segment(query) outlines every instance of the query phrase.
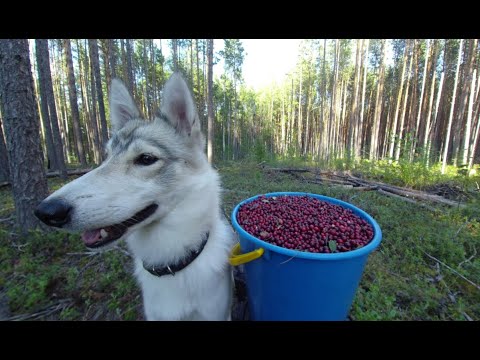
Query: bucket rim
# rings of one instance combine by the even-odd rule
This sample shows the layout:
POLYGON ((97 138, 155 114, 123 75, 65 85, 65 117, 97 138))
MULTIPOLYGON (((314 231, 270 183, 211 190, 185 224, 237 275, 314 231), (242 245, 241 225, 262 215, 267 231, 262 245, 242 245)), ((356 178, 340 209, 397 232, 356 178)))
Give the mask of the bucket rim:
POLYGON ((334 198, 318 194, 303 192, 270 192, 272 193, 259 194, 243 200, 235 206, 231 214, 232 225, 237 233, 242 237, 265 249, 291 257, 316 260, 325 260, 329 261, 350 259, 367 255, 378 247, 382 239, 382 232, 378 224, 373 217, 363 210, 350 203, 334 198), (315 198, 350 209, 357 215, 366 220, 374 228, 374 237, 367 245, 361 248, 346 252, 336 253, 314 253, 295 250, 284 248, 261 240, 245 231, 237 222, 236 216, 240 207, 244 204, 252 201, 262 196, 268 197, 279 196, 286 196, 284 195, 299 196, 307 196, 315 198))

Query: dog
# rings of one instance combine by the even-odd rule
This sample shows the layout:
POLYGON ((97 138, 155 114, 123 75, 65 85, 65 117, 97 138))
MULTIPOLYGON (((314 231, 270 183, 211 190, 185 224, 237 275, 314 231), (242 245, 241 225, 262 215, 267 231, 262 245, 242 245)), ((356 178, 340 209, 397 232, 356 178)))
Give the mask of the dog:
POLYGON ((106 146, 106 158, 100 166, 60 188, 41 202, 34 214, 47 225, 82 232, 82 240, 88 248, 99 249, 124 239, 134 259, 135 274, 142 290, 145 319, 150 320, 231 320, 233 289, 233 271, 227 260, 234 241, 234 233, 221 211, 221 187, 219 175, 208 162, 205 152, 205 138, 201 131, 199 117, 190 90, 180 73, 174 73, 165 84, 160 108, 152 121, 143 120, 128 90, 119 79, 112 79, 109 102, 112 134, 106 146))

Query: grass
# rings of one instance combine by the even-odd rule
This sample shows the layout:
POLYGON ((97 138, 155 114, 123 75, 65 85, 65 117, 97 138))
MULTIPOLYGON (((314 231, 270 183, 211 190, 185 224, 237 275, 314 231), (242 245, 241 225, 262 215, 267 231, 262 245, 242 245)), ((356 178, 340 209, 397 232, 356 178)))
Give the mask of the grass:
MULTIPOLYGON (((357 320, 480 320, 480 290, 462 278, 459 274, 476 284, 480 284, 480 221, 478 206, 478 192, 471 190, 476 180, 464 179, 454 174, 429 184, 434 185, 447 179, 450 183, 463 188, 469 193, 467 209, 442 208, 434 212, 416 205, 382 195, 374 191, 364 192, 338 187, 304 183, 288 174, 265 172, 253 162, 237 162, 218 165, 224 187, 223 198, 223 211, 228 218, 235 205, 244 199, 257 194, 278 191, 300 191, 311 192, 341 199, 362 208, 376 219, 382 229, 383 239, 379 249, 370 255, 350 313, 351 318, 357 320), (456 273, 437 261, 452 268, 456 273)), ((35 230, 26 239, 15 235, 8 221, 0 223, 0 307, 3 298, 9 309, 9 316, 32 319, 87 320, 143 320, 140 291, 133 279, 131 258, 126 254, 125 245, 121 242, 117 248, 94 255, 89 254, 77 235, 58 232, 41 233, 35 230)), ((362 164, 354 170, 374 178, 386 181, 392 176, 390 183, 405 185, 405 181, 394 177, 379 165, 377 169, 370 164, 362 164)), ((0 219, 8 218, 14 211, 9 188, 1 188, 0 193, 0 219)), ((62 186, 60 179, 48 179, 51 190, 62 186)), ((425 183, 412 183, 412 187, 426 187, 425 183)), ((293 166, 303 166, 299 162, 293 166)), ((427 174, 425 178, 434 177, 427 174)))

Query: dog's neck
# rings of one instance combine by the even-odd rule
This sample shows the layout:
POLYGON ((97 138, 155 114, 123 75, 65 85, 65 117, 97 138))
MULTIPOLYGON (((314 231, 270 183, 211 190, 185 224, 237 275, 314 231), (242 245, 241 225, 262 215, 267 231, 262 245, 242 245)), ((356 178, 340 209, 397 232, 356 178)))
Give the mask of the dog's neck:
POLYGON ((200 245, 197 249, 191 249, 187 250, 187 255, 181 260, 171 264, 159 264, 155 265, 148 264, 143 261, 143 268, 151 274, 155 276, 160 277, 166 275, 170 275, 174 276, 178 272, 182 270, 191 264, 200 254, 204 248, 206 244, 209 237, 209 232, 207 232, 202 236, 202 241, 200 245))

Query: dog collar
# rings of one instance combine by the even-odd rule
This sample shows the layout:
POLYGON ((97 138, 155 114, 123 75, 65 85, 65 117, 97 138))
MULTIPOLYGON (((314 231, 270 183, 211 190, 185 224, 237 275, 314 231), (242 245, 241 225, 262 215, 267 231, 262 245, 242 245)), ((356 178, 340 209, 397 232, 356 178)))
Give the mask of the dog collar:
POLYGON ((174 264, 169 264, 165 266, 146 265, 143 261, 143 266, 145 270, 146 270, 153 275, 159 277, 165 275, 170 275, 174 276, 176 272, 178 272, 182 270, 193 262, 203 250, 207 242, 209 236, 209 232, 206 232, 203 237, 202 242, 200 246, 197 250, 191 251, 189 255, 181 261, 174 264))

